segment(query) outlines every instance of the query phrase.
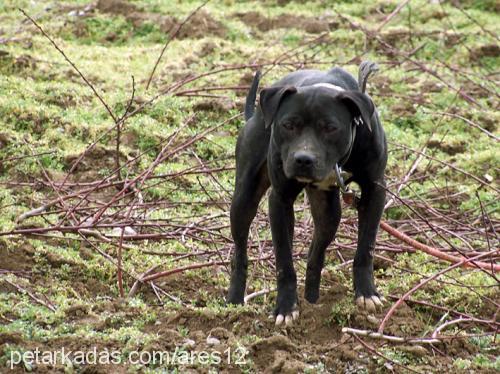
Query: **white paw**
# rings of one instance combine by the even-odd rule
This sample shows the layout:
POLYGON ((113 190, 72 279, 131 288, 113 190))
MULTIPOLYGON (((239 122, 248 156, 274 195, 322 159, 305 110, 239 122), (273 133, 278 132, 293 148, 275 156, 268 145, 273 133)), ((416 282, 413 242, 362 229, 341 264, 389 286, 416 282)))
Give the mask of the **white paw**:
POLYGON ((280 326, 284 322, 286 327, 292 326, 294 321, 298 320, 299 316, 299 312, 300 311, 296 310, 290 314, 284 315, 279 313, 276 317, 275 324, 276 326, 280 326))
POLYGON ((361 311, 374 312, 375 312, 383 307, 383 302, 386 300, 382 297, 375 296, 367 297, 366 297, 361 296, 356 299, 356 303, 358 307, 361 311))

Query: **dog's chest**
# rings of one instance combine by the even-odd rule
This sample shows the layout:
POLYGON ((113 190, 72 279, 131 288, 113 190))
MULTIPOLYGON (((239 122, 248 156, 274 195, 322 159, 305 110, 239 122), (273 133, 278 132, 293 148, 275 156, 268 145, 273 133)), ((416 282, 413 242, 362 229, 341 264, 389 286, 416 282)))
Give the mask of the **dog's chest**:
MULTIPOLYGON (((328 191, 332 189, 333 188, 340 187, 340 184, 337 178, 335 171, 332 170, 330 174, 324 179, 322 181, 313 183, 312 185, 317 188, 321 190, 328 191)), ((341 176, 344 181, 348 179, 352 176, 352 173, 347 172, 342 170, 341 175, 341 176)))

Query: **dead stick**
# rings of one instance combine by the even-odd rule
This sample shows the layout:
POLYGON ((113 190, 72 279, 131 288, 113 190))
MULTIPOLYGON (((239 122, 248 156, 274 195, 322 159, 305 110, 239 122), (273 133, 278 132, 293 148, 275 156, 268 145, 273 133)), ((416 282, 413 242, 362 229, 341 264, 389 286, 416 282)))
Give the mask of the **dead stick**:
POLYGON ((278 289, 274 288, 270 288, 272 289, 264 289, 251 293, 244 297, 244 303, 246 304, 252 299, 259 296, 265 295, 269 293, 274 292, 278 289))
POLYGON ((139 286, 142 281, 143 278, 151 273, 158 268, 159 265, 154 265, 154 266, 145 271, 144 273, 140 275, 139 279, 136 280, 133 285, 128 294, 128 297, 133 297, 137 291, 139 286))
MULTIPOLYGON (((226 265, 230 263, 230 261, 211 261, 213 262, 202 263, 198 263, 178 268, 167 270, 150 275, 142 279, 143 282, 151 281, 163 277, 170 276, 170 275, 182 272, 189 270, 196 269, 213 266, 218 265, 226 265)), ((272 255, 268 255, 259 259, 249 259, 249 262, 260 260, 264 260, 268 259, 272 257, 272 255)))
POLYGON ((423 110, 424 113, 434 115, 442 115, 460 119, 467 123, 469 125, 476 128, 484 133, 489 137, 497 141, 500 141, 500 138, 469 119, 462 116, 458 114, 452 113, 447 112, 435 111, 430 112, 430 111, 423 110))
POLYGON ((147 282, 163 277, 169 276, 174 274, 183 272, 189 270, 197 269, 207 267, 218 265, 225 265, 230 263, 230 261, 212 261, 214 262, 200 263, 194 264, 178 268, 168 270, 160 272, 147 276, 142 279, 143 282, 147 282))
POLYGON ((3 280, 7 283, 14 287, 19 291, 22 293, 25 293, 32 299, 37 303, 48 308, 49 309, 54 312, 56 312, 56 308, 53 306, 44 302, 29 291, 18 285, 4 278, 3 280))
MULTIPOLYGON (((424 154, 427 147, 427 145, 425 145, 422 149, 422 153, 418 155, 409 170, 399 184, 398 188, 397 189, 396 194, 399 194, 400 192, 408 181, 417 168, 419 164, 423 158, 423 154, 424 154)), ((388 209, 393 203, 395 201, 393 196, 391 197, 384 207, 384 211, 388 209)))
POLYGON ((122 116, 117 123, 116 130, 116 145, 115 166, 117 178, 119 180, 121 180, 120 154, 120 147, 121 139, 122 125, 123 127, 125 117, 130 110, 132 104, 135 96, 135 83, 134 76, 132 76, 132 90, 131 97, 125 110, 122 116))
POLYGON ((396 7, 392 13, 387 16, 381 24, 377 27, 376 32, 380 32, 381 29, 395 16, 399 13, 402 9, 410 0, 405 0, 396 7))
POLYGON ((115 116, 107 104, 97 91, 90 81, 85 77, 73 62, 69 59, 65 53, 54 41, 42 28, 37 22, 26 13, 23 9, 19 8, 19 10, 23 13, 25 17, 29 19, 34 25, 50 42, 56 49, 64 58, 74 69, 84 81, 87 85, 94 93, 101 103, 105 108, 110 116, 112 117, 115 122, 118 122, 115 116))
POLYGON ((420 344, 435 344, 442 343, 442 341, 435 337, 431 338, 416 338, 412 337, 410 338, 387 335, 375 331, 369 330, 363 330, 352 328, 342 328, 342 332, 351 335, 363 336, 377 339, 386 340, 395 343, 420 344))
MULTIPOLYGON (((394 228, 382 220, 379 227, 394 237, 402 241, 416 249, 420 250, 430 255, 459 265, 463 267, 474 268, 480 267, 485 270, 492 270, 495 272, 500 272, 500 265, 490 263, 474 261, 474 264, 463 261, 468 259, 447 254, 437 249, 419 242, 394 228)), ((490 254, 499 252, 499 250, 483 253, 486 254, 490 254)))

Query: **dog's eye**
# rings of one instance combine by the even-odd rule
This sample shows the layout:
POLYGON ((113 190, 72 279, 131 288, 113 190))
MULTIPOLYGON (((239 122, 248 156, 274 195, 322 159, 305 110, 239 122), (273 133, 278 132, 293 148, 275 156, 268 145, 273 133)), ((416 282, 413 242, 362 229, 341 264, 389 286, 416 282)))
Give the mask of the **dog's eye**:
POLYGON ((323 126, 323 130, 326 132, 331 133, 335 132, 338 128, 335 124, 332 123, 328 123, 323 126))
POLYGON ((294 124, 291 122, 283 122, 282 124, 283 128, 285 128, 287 130, 293 130, 294 128, 294 124))

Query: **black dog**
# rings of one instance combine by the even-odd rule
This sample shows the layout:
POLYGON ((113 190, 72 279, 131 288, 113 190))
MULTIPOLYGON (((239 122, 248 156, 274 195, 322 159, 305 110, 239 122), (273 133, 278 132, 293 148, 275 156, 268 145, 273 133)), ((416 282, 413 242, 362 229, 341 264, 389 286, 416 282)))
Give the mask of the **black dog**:
POLYGON ((384 174, 387 158, 387 151, 385 135, 372 100, 364 93, 367 77, 375 68, 375 64, 365 62, 360 66, 359 83, 343 69, 334 68, 327 72, 304 70, 291 73, 272 86, 261 91, 259 108, 253 113, 259 80, 257 73, 248 95, 245 109, 246 125, 240 131, 236 148, 236 185, 231 207, 231 230, 235 245, 227 303, 243 304, 247 273, 247 242, 250 224, 255 216, 260 199, 270 186, 269 210, 277 273, 277 302, 275 313, 277 326, 284 321, 288 325, 298 317, 296 278, 292 258, 292 245, 294 226, 293 202, 304 187, 310 201, 315 233, 308 254, 305 288, 305 299, 314 304, 319 296, 320 279, 327 246, 332 242, 340 221, 341 213, 339 189, 343 184, 340 168, 350 174, 345 183, 355 182, 361 187, 361 197, 358 203, 359 224, 357 249, 353 266, 354 287, 357 306, 371 312, 382 304, 374 284, 373 269, 373 253, 377 232, 385 201, 384 174))

